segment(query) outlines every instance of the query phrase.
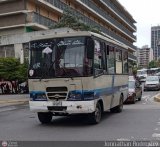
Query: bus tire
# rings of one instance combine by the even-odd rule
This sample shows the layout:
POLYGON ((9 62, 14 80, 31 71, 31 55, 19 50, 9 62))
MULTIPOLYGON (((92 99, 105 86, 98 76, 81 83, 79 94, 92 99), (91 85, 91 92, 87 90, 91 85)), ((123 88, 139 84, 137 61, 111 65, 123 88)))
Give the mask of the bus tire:
POLYGON ((48 112, 38 112, 38 118, 41 123, 44 124, 50 123, 52 119, 52 113, 48 112))
POLYGON ((90 114, 89 115, 89 122, 92 124, 97 124, 101 121, 102 113, 102 108, 100 104, 100 102, 98 102, 96 106, 95 112, 94 112, 90 114))
POLYGON ((119 105, 115 107, 110 109, 111 112, 114 113, 118 113, 122 112, 123 108, 123 95, 121 95, 120 98, 119 105))

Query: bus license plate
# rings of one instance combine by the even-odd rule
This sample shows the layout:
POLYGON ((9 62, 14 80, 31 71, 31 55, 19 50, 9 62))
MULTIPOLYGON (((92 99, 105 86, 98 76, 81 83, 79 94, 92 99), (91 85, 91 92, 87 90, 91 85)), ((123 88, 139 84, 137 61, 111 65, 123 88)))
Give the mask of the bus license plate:
POLYGON ((53 106, 62 106, 62 101, 54 101, 52 102, 53 106))

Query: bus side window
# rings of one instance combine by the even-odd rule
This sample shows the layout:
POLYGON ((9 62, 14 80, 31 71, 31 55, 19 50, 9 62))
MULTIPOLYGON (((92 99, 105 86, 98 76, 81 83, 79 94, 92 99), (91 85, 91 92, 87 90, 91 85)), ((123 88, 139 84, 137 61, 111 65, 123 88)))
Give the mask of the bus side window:
POLYGON ((115 58, 114 47, 107 45, 107 51, 108 49, 107 54, 107 62, 108 74, 114 74, 115 72, 115 58))
POLYGON ((95 40, 94 55, 94 63, 95 75, 98 75, 103 73, 102 57, 102 51, 100 43, 98 40, 95 40))
POLYGON ((116 50, 116 73, 118 74, 122 74, 122 50, 118 49, 117 47, 116 50))
POLYGON ((100 44, 101 46, 102 60, 100 61, 102 61, 101 65, 102 63, 102 68, 105 74, 107 71, 107 64, 106 60, 107 62, 106 56, 105 52, 106 54, 106 46, 105 42, 101 42, 100 44))
POLYGON ((124 74, 128 74, 128 52, 127 51, 123 51, 123 56, 122 54, 123 60, 123 72, 124 74))

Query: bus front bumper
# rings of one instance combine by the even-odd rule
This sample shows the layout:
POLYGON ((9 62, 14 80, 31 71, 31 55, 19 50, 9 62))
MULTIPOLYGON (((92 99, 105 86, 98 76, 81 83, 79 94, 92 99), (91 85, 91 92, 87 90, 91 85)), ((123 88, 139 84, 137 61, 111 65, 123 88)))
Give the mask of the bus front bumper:
POLYGON ((31 111, 36 112, 53 112, 54 115, 54 113, 65 114, 84 114, 91 113, 95 111, 95 102, 93 101, 63 101, 59 104, 57 103, 55 107, 55 102, 51 101, 29 101, 29 106, 31 111))

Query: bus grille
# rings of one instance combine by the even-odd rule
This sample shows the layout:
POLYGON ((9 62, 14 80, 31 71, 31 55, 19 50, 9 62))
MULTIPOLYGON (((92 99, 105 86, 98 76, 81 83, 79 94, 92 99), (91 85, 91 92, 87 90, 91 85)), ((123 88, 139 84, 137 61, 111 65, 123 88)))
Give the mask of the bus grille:
POLYGON ((67 87, 47 87, 46 89, 47 95, 50 100, 62 100, 66 99, 68 91, 67 87))

